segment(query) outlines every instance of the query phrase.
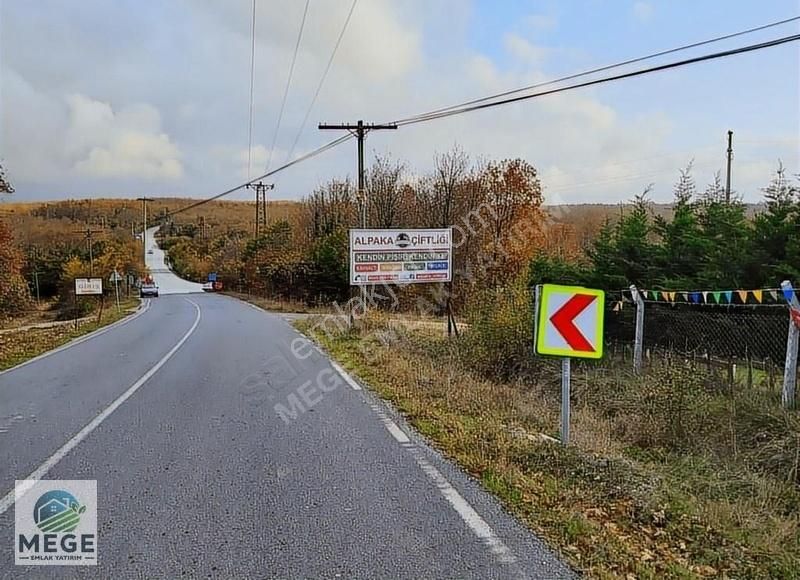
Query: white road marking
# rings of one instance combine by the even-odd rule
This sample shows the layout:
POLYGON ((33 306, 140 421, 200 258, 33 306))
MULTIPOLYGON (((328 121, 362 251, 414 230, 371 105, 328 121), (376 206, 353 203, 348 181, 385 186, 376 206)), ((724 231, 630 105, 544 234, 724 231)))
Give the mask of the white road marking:
MULTIPOLYGON (((26 483, 27 487, 21 487, 19 494, 20 498, 32 486, 34 481, 42 479, 55 465, 84 440, 143 385, 171 358, 193 333, 200 322, 201 314, 199 305, 187 298, 183 298, 194 306, 196 310, 196 317, 192 326, 174 346, 171 350, 104 410, 85 426, 59 449, 24 479, 32 482, 26 483)), ((0 502, 0 515, 4 514, 15 502, 15 491, 13 490, 6 494, 0 502)))
POLYGON ((332 360, 329 361, 331 365, 351 387, 355 390, 362 390, 361 386, 342 368, 339 364, 332 360))
POLYGON ((150 306, 150 299, 146 299, 138 311, 112 324, 89 333, 73 340, 61 346, 37 356, 5 370, 0 371, 0 375, 8 373, 36 362, 52 355, 63 351, 104 334, 127 323, 132 321, 146 312, 150 306))
POLYGON ((513 565, 516 561, 516 557, 488 524, 448 481, 439 470, 424 458, 421 451, 416 448, 408 448, 411 453, 424 473, 431 479, 443 495, 471 530, 489 549, 491 553, 495 555, 500 562, 513 565))
POLYGON ((403 444, 410 443, 410 440, 406 433, 383 411, 379 405, 373 404, 371 407, 389 432, 399 443, 403 444))

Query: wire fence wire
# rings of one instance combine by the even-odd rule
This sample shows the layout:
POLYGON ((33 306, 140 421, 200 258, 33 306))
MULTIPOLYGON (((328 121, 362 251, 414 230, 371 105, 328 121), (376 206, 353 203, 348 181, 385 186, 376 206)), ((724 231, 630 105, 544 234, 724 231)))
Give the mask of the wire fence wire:
MULTIPOLYGON (((645 370, 658 366, 665 359, 685 362, 721 385, 733 383, 770 385, 780 389, 786 357, 789 317, 788 307, 779 300, 758 304, 720 304, 671 302, 651 300, 644 300, 643 351, 643 366, 645 370)), ((496 358, 496 372, 510 376, 528 369, 539 372, 550 364, 558 365, 551 357, 540 357, 534 353, 534 288, 497 290, 486 295, 480 313, 469 321, 473 330, 478 332, 484 345, 495 344, 497 352, 502 351, 496 358)), ((602 360, 573 361, 581 368, 601 373, 634 374, 633 365, 637 307, 628 290, 607 292, 605 301, 604 330, 605 355, 602 360)))

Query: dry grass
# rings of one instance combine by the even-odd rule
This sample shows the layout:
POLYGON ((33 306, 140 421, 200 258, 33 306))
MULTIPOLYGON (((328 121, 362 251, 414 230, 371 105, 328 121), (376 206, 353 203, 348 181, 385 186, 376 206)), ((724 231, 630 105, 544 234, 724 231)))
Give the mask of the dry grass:
POLYGON ((0 370, 7 369, 62 345, 78 337, 114 322, 128 315, 140 302, 135 297, 121 301, 122 312, 118 313, 115 306, 111 306, 104 309, 102 318, 99 322, 96 315, 79 321, 77 329, 71 324, 56 326, 48 328, 32 328, 9 332, 0 333, 0 370))
MULTIPOLYGON (((778 448, 784 455, 768 454, 781 468, 770 471, 767 461, 746 458, 756 447, 743 441, 752 430, 739 424, 739 456, 733 460, 713 451, 727 449, 728 435, 716 433, 715 397, 694 393, 691 373, 664 367, 633 385, 606 371, 595 376, 578 368, 572 429, 574 446, 565 448, 551 440, 558 432, 557 376, 547 364, 524 380, 489 380, 476 371, 460 343, 409 330, 376 317, 366 320, 357 330, 316 336, 333 355, 399 408, 419 431, 476 477, 574 566, 596 578, 691 578, 695 577, 784 578, 800 577, 800 496, 796 484, 786 478, 787 449, 785 442, 778 448), (653 403, 642 411, 644 399, 634 394, 642 391, 653 403), (680 402, 670 401, 677 391, 688 397, 680 402), (697 423, 704 417, 710 425, 705 430, 697 423), (696 405, 707 405, 701 413, 696 405)), ((314 327, 313 320, 298 323, 305 331, 314 327)), ((775 428, 761 425, 762 433, 775 428)))

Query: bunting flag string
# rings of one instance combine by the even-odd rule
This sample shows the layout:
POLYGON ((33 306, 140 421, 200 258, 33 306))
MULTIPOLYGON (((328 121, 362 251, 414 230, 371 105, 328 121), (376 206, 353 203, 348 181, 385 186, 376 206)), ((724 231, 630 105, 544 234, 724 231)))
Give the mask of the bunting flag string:
MULTIPOLYGON (((665 290, 640 290, 641 296, 646 300, 667 302, 672 304, 682 302, 692 304, 731 305, 764 304, 766 299, 768 304, 778 304, 784 301, 791 301, 795 294, 795 290, 782 290, 769 288, 767 289, 745 290, 740 289, 732 290, 669 291, 665 290)), ((800 293, 796 294, 800 297, 800 293)))

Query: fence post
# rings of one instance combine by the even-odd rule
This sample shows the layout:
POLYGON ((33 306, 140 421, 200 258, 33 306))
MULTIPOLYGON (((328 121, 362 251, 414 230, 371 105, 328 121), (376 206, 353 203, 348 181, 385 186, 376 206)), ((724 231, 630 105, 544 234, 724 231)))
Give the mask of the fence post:
POLYGON ((782 403, 785 408, 790 408, 794 407, 795 401, 795 394, 797 374, 798 344, 800 341, 800 304, 790 281, 786 280, 781 283, 781 287, 787 300, 790 312, 783 385, 782 394, 782 403))
POLYGON ((634 373, 638 375, 641 371, 642 365, 643 335, 644 329, 644 301, 635 285, 631 285, 630 288, 633 299, 636 305, 635 339, 634 343, 633 364, 634 373))

